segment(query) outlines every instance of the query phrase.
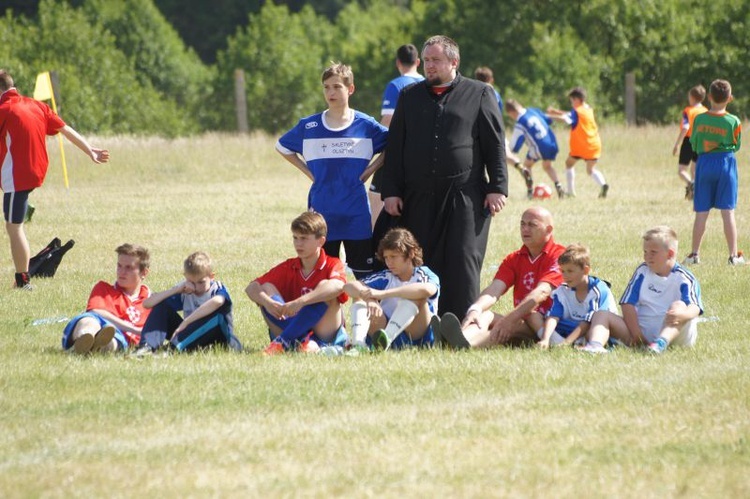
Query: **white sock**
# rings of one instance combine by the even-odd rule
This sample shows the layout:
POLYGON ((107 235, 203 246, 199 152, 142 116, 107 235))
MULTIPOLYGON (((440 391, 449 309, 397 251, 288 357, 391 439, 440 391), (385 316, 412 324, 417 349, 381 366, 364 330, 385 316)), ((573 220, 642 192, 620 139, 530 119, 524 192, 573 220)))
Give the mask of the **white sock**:
POLYGON ((605 184, 606 184, 605 178, 604 177, 599 170, 595 169, 593 169, 591 175, 591 176, 596 183, 601 187, 605 184))
POLYGON ((386 334, 391 341, 392 341, 411 323, 418 313, 419 311, 418 307, 412 301, 404 299, 398 299, 397 305, 385 329, 386 334))
POLYGON ((575 193, 575 168, 566 168, 565 172, 566 172, 567 189, 568 193, 573 194, 575 193))
POLYGON ((354 302, 350 308, 352 338, 354 345, 365 346, 367 334, 370 326, 370 321, 366 304, 362 302, 354 302))

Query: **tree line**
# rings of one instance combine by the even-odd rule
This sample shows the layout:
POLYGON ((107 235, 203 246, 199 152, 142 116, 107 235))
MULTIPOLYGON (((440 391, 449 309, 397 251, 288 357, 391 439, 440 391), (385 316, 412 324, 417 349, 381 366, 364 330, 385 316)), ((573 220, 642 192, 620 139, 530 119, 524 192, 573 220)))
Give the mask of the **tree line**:
POLYGON ((473 0, 384 0, 291 2, 218 0, 209 3, 193 0, 43 0, 36 2, 11 1, 0 20, 0 61, 15 77, 22 93, 31 94, 36 73, 55 69, 59 79, 61 114, 75 127, 86 133, 179 136, 211 130, 236 130, 233 77, 235 69, 245 70, 249 126, 274 134, 293 126, 297 119, 324 108, 319 74, 331 60, 352 65, 357 89, 351 100, 353 107, 378 117, 384 84, 397 75, 393 61, 397 47, 405 42, 420 46, 429 35, 441 33, 453 37, 461 46, 461 73, 470 76, 479 65, 492 67, 500 94, 534 107, 567 107, 566 91, 573 86, 585 86, 601 120, 623 120, 625 73, 635 73, 639 123, 676 123, 690 87, 724 77, 733 83, 735 98, 729 110, 745 118, 750 100, 750 66, 744 62, 750 46, 745 28, 750 24, 750 3, 740 0, 714 0, 709 10, 704 2, 689 0, 594 0, 567 2, 551 0, 506 0, 496 3, 473 0))

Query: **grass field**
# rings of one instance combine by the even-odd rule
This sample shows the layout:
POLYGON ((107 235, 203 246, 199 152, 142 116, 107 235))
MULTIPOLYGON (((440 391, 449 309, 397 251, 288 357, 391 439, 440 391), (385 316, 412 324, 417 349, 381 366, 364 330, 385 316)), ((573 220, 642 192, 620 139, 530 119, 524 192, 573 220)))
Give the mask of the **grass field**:
MULTIPOLYGON (((64 190, 56 141, 49 143, 52 166, 45 186, 31 196, 37 210, 26 230, 34 253, 56 236, 77 241, 53 279, 38 280, 32 293, 11 290, 12 268, 6 235, 0 251, 0 349, 0 497, 327 497, 750 497, 750 340, 747 315, 750 292, 750 267, 729 267, 719 214, 711 215, 700 266, 693 268, 702 285, 705 313, 695 350, 674 349, 659 358, 626 349, 595 357, 568 350, 413 351, 352 358, 295 355, 264 359, 259 352, 268 339, 259 313, 242 291, 249 281, 292 253, 289 222, 305 208, 308 182, 273 151, 273 138, 210 135, 182 140, 102 138, 91 141, 112 150, 109 165, 95 166, 72 147, 66 147, 72 188, 64 190), (143 244, 152 250, 151 289, 162 290, 180 279, 182 261, 192 250, 207 250, 217 263, 217 274, 233 294, 236 332, 248 350, 243 354, 216 352, 138 360, 119 355, 82 358, 60 352, 61 323, 33 325, 36 319, 69 317, 81 311, 95 281, 114 280, 115 247, 125 241, 143 244)), ((680 258, 688 252, 693 213, 676 174, 676 159, 669 154, 678 129, 609 127, 602 130, 605 149, 601 167, 612 187, 608 200, 598 200, 596 186, 579 165, 576 199, 544 201, 554 216, 559 243, 583 242, 592 248, 594 274, 610 280, 618 298, 641 256, 641 234, 656 223, 673 225, 681 239, 680 258)), ((519 174, 512 172, 509 206, 494 220, 483 278, 488 284, 502 256, 519 246, 518 219, 528 204, 519 174)), ((750 186, 747 173, 750 158, 746 148, 739 155, 741 182, 738 216, 741 249, 750 250, 750 186)), ((496 309, 507 310, 511 298, 503 297, 496 309)), ((534 178, 548 183, 539 166, 534 178)))

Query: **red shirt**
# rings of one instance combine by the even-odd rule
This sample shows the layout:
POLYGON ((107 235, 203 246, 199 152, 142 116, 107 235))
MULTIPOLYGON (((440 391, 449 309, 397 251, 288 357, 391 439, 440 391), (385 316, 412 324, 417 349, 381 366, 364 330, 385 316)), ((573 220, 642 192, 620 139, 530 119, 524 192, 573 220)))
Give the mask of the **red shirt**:
MULTIPOLYGON (((276 287, 285 301, 292 301, 312 291, 321 281, 332 279, 346 283, 345 268, 343 264, 338 258, 329 256, 321 249, 320 255, 311 273, 305 277, 303 273, 302 261, 299 257, 289 259, 274 267, 266 273, 255 280, 261 284, 270 283, 276 287)), ((336 299, 341 303, 346 303, 348 296, 342 292, 336 299)))
MULTIPOLYGON (((135 299, 131 299, 129 296, 122 292, 120 288, 104 281, 100 281, 92 289, 88 302, 86 310, 100 309, 108 311, 119 318, 132 324, 136 327, 142 328, 148 316, 150 309, 143 308, 143 301, 151 295, 150 289, 145 285, 141 285, 138 295, 135 299)), ((140 335, 135 335, 126 331, 122 331, 128 340, 130 345, 137 345, 140 339, 140 335)))
MULTIPOLYGON (((564 251, 565 247, 556 243, 551 237, 538 256, 533 260, 527 247, 523 246, 518 250, 507 255, 499 267, 494 279, 502 281, 508 289, 513 288, 514 308, 541 282, 548 282, 554 289, 562 284, 563 278, 557 260, 564 251)), ((539 305, 537 309, 540 313, 546 313, 552 305, 552 301, 549 297, 545 302, 539 305)))
POLYGON ((0 181, 3 192, 11 192, 31 190, 41 186, 46 175, 49 163, 46 146, 46 135, 54 135, 66 124, 46 104, 20 95, 14 87, 2 94, 0 98, 0 181))

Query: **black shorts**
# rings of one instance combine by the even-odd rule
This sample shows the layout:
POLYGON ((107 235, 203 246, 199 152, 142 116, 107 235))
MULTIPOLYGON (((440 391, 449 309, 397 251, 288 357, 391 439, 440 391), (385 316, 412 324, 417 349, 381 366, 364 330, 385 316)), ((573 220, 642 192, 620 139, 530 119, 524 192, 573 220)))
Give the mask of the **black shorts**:
POLYGON ((684 137, 680 150, 679 157, 679 165, 688 165, 692 162, 696 162, 698 157, 697 153, 694 152, 691 145, 689 137, 684 137))
POLYGON ((28 198, 32 190, 22 191, 4 193, 3 204, 4 220, 13 224, 20 224, 24 222, 25 217, 28 206, 28 198))
POLYGON ((324 245, 324 249, 327 255, 338 257, 342 241, 346 252, 346 262, 348 266, 352 271, 358 280, 373 272, 374 256, 371 239, 365 239, 363 240, 345 240, 327 241, 324 245))

